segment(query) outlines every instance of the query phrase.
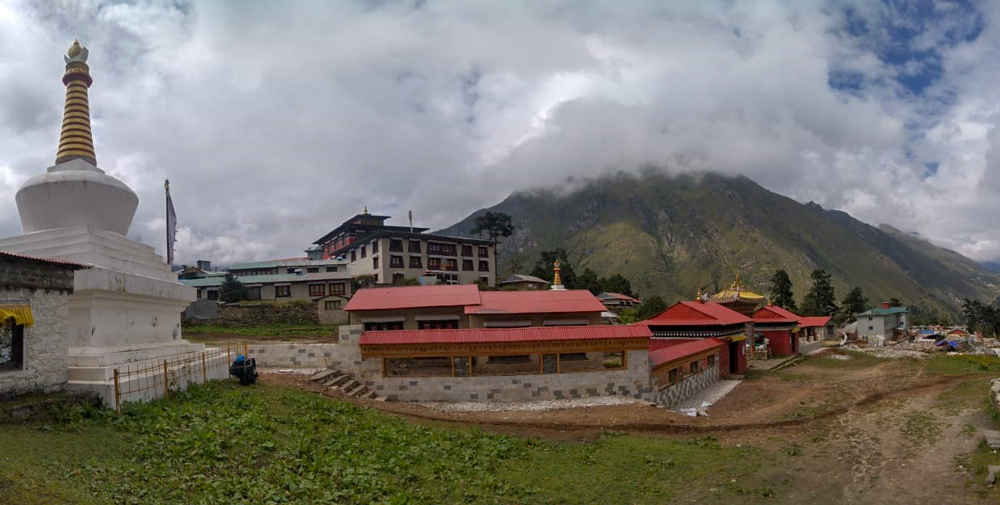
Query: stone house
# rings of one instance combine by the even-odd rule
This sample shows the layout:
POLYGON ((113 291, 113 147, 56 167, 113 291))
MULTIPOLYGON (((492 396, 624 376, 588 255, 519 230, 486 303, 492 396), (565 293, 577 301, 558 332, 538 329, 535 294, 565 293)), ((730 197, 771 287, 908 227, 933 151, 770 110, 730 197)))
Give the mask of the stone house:
POLYGON ((88 267, 83 265, 0 252, 0 399, 34 391, 51 392, 60 390, 67 383, 69 336, 68 324, 69 312, 69 295, 73 292, 74 271, 88 267))
POLYGON ((513 289, 521 291, 528 290, 545 290, 549 288, 550 282, 534 276, 519 274, 513 274, 498 283, 498 287, 509 289, 513 289))
POLYGON ((909 329, 908 308, 904 307, 890 307, 888 302, 883 302, 882 307, 873 309, 857 314, 857 324, 858 338, 862 338, 868 341, 872 338, 897 339, 906 335, 909 329))

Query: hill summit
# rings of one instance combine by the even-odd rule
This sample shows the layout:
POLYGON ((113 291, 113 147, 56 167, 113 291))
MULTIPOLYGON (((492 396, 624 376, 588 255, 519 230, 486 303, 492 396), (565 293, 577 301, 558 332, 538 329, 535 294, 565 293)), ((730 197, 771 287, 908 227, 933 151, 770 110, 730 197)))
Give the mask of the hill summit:
POLYGON ((873 304, 893 297, 920 309, 957 313, 963 298, 993 300, 1000 289, 1000 274, 966 257, 885 225, 870 226, 841 211, 826 210, 814 203, 803 204, 767 190, 748 178, 706 174, 672 176, 650 171, 641 175, 617 174, 579 184, 572 190, 563 192, 541 189, 514 193, 498 205, 478 211, 440 233, 469 237, 475 217, 487 211, 509 213, 516 231, 500 245, 501 272, 530 271, 540 251, 563 247, 578 272, 587 266, 600 275, 623 274, 641 296, 662 295, 669 301, 692 298, 697 290, 712 291, 728 286, 738 272, 750 290, 767 293, 769 277, 778 269, 785 269, 793 280, 795 297, 799 301, 808 289, 810 272, 819 267, 831 273, 839 300, 854 286, 860 287, 873 304))

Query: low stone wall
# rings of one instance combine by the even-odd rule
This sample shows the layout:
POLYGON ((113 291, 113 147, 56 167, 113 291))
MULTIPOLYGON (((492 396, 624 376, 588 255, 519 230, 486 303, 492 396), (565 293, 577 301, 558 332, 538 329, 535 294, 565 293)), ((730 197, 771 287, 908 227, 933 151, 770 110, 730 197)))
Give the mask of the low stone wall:
POLYGON ((278 324, 314 325, 319 323, 318 311, 315 303, 290 302, 288 303, 262 303, 235 305, 224 305, 219 307, 217 323, 221 324, 240 327, 245 326, 256 326, 278 324))
POLYGON ((635 398, 650 399, 652 392, 649 379, 648 351, 629 351, 627 360, 629 364, 628 370, 548 374, 466 377, 382 377, 378 365, 367 369, 368 374, 364 376, 364 384, 389 401, 521 401, 583 398, 603 396, 625 396, 635 398))
POLYGON ((992 380, 991 384, 990 393, 990 399, 994 407, 996 413, 1000 416, 1000 378, 992 380))
POLYGON ((356 368, 359 364, 354 361, 360 361, 360 353, 352 352, 348 345, 335 344, 272 343, 274 344, 247 344, 247 356, 255 359, 257 366, 289 368, 325 368, 330 367, 346 371, 356 368))
POLYGON ((684 378, 677 384, 660 389, 655 380, 653 386, 659 389, 652 394, 652 401, 658 404, 669 408, 674 406, 719 380, 720 376, 718 366, 712 366, 698 373, 684 378))

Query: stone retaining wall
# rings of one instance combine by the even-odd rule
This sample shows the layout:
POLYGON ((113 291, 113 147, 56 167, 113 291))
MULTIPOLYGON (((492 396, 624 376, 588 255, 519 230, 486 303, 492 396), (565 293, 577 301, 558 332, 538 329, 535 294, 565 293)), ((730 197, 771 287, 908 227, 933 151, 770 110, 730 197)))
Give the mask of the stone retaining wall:
POLYGON ((603 396, 625 396, 634 398, 651 399, 652 390, 649 379, 648 351, 628 351, 627 361, 629 365, 627 370, 503 376, 457 377, 382 377, 378 365, 368 369, 363 381, 365 385, 390 401, 522 401, 585 398, 603 396))
POLYGON ((658 389, 652 395, 652 401, 660 405, 670 408, 674 406, 719 380, 720 375, 718 366, 713 366, 693 375, 684 378, 677 384, 660 389, 655 379, 652 385, 658 389))
POLYGON ((224 305, 219 307, 217 323, 224 325, 241 327, 246 326, 256 326, 278 324, 301 325, 312 325, 319 324, 319 318, 316 303, 291 303, 268 303, 233 305, 224 305))

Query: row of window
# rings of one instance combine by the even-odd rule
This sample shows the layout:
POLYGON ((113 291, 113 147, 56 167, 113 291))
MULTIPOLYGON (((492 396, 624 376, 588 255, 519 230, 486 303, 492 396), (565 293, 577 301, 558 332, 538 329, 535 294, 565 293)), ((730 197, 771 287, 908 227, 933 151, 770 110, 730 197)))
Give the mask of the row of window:
MULTIPOLYGON (((328 289, 326 284, 309 284, 308 288, 309 296, 313 297, 326 296, 328 292, 331 295, 343 295, 347 292, 345 283, 341 282, 339 283, 330 283, 328 289)), ((285 298, 291 296, 290 285, 280 285, 274 286, 275 294, 275 298, 285 298)), ((248 300, 258 300, 262 299, 262 286, 248 287, 248 300)), ((205 297, 210 300, 217 300, 219 293, 217 290, 208 290, 205 297)))
POLYGON ((673 385, 678 384, 684 375, 692 375, 704 370, 709 369, 717 364, 715 355, 710 355, 705 360, 705 368, 702 368, 702 364, 701 360, 697 360, 673 369, 668 372, 669 385, 673 385), (687 373, 685 374, 685 368, 687 368, 687 373))
MULTIPOLYGON (((427 264, 427 268, 433 270, 458 271, 458 260, 449 258, 428 258, 427 264)), ((391 255, 389 263, 389 268, 404 268, 404 261, 403 256, 391 255)), ((423 269, 421 256, 410 256, 409 261, 408 268, 415 269, 423 269)), ((476 271, 473 260, 469 259, 462 259, 462 271, 476 271)), ((489 262, 486 260, 480 260, 478 266, 478 271, 489 271, 489 262)), ((372 258, 373 268, 378 269, 380 264, 379 257, 372 258)))
MULTIPOLYGON (((238 276, 274 275, 279 273, 279 268, 268 268, 266 269, 261 269, 239 270, 234 273, 238 276)), ((317 266, 315 267, 306 267, 306 273, 319 273, 321 268, 317 266)), ((284 271, 288 274, 293 274, 302 267, 286 267, 284 271)), ((337 272, 339 268, 335 265, 334 265, 324 267, 326 272, 337 272)))
MULTIPOLYGON (((456 244, 441 243, 435 242, 427 242, 427 254, 431 255, 450 256, 458 256, 456 244)), ((354 262, 361 258, 366 258, 368 253, 368 245, 362 245, 359 249, 351 250, 351 261, 354 262)), ((406 252, 418 254, 422 253, 421 241, 417 240, 410 240, 408 244, 408 248, 406 252)), ((404 252, 403 247, 403 241, 400 239, 390 239, 389 252, 404 252)), ((473 245, 462 245, 462 257, 473 257, 473 245)), ((479 245, 477 257, 486 259, 489 255, 488 247, 479 245)), ((372 254, 378 254, 379 250, 379 242, 375 241, 370 244, 372 254)))

